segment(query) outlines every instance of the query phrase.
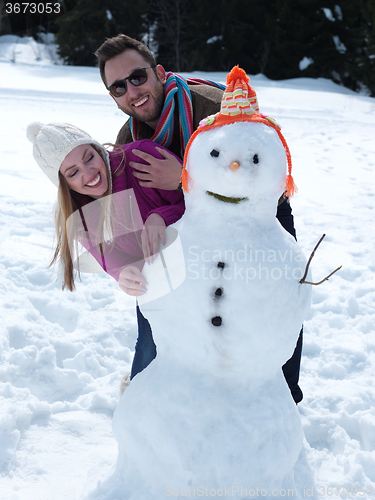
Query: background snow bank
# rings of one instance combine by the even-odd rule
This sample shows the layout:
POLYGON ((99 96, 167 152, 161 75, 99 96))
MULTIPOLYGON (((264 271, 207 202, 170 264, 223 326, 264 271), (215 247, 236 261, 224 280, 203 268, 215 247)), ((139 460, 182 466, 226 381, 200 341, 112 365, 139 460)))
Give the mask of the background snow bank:
POLYGON ((42 41, 37 42, 33 37, 19 37, 15 35, 6 35, 0 36, 0 61, 9 61, 17 63, 25 63, 41 65, 62 64, 63 60, 57 55, 57 48, 54 42, 54 35, 50 33, 46 34, 41 33, 40 37, 42 41))
MULTIPOLYGON (((111 418, 118 399, 118 387, 121 376, 130 367, 136 336, 135 316, 133 312, 117 312, 109 276, 103 275, 85 275, 74 293, 62 292, 55 274, 46 268, 52 254, 53 242, 52 213, 56 190, 39 169, 32 157, 31 146, 24 133, 31 121, 67 121, 81 127, 102 142, 113 141, 125 118, 107 95, 96 69, 43 64, 27 58, 27 64, 12 64, 3 54, 0 43, 1 152, 0 218, 0 319, 0 487, 3 500, 68 500, 79 498, 105 476, 116 460, 117 449, 111 428, 111 418)), ((292 202, 300 245, 307 255, 324 232, 328 235, 313 261, 314 278, 320 279, 341 263, 344 268, 328 282, 313 290, 313 305, 305 330, 301 383, 305 398, 298 408, 302 416, 309 465, 313 468, 320 497, 356 498, 363 486, 366 499, 375 495, 375 332, 374 229, 375 101, 323 80, 300 80, 272 82, 258 74, 250 80, 258 94, 261 110, 278 120, 290 147, 294 163, 293 170, 299 193, 292 202)), ((226 74, 193 74, 224 82, 226 74)))

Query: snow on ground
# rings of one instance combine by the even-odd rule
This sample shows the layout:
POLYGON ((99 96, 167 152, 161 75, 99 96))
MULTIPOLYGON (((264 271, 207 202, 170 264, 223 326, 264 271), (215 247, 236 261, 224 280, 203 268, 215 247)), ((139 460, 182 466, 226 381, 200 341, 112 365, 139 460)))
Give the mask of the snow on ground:
MULTIPOLYGON (((46 64, 29 55, 22 56, 22 44, 16 44, 19 55, 16 64, 11 61, 9 45, 0 38, 0 98, 1 108, 0 193, 1 229, 0 252, 0 399, 0 488, 2 500, 69 500, 81 498, 109 473, 117 457, 117 445, 112 433, 111 418, 117 403, 120 377, 130 368, 136 337, 135 313, 117 310, 110 278, 105 275, 83 275, 75 293, 63 292, 55 272, 46 267, 52 255, 54 234, 52 213, 56 190, 34 161, 24 130, 31 121, 67 121, 81 127, 102 142, 113 141, 125 118, 105 91, 97 69, 46 64)), ((375 258, 374 202, 375 190, 375 100, 354 93, 325 80, 304 79, 274 82, 258 75, 250 79, 258 94, 261 111, 274 117, 280 123, 292 153, 294 176, 300 192, 292 202, 299 242, 305 253, 309 253, 323 233, 328 234, 313 260, 314 279, 319 280, 340 264, 344 267, 331 280, 313 289, 313 304, 305 329, 301 384, 305 397, 299 408, 306 438, 305 449, 308 462, 315 473, 316 493, 320 498, 375 498, 375 258)), ((195 71, 195 75, 225 82, 225 73, 204 74, 195 71)))
POLYGON ((0 36, 0 61, 10 61, 16 63, 30 63, 40 65, 62 64, 63 62, 57 53, 57 48, 54 42, 54 35, 50 33, 45 34, 41 32, 39 41, 37 41, 32 37, 20 37, 16 35, 6 35, 0 36))

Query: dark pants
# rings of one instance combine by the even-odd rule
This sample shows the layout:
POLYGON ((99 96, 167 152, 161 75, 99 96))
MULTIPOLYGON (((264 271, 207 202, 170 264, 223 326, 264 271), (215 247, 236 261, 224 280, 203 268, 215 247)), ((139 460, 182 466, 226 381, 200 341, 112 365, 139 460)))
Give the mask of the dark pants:
MULTIPOLYGON (((293 398, 296 404, 300 402, 303 398, 303 394, 298 384, 299 378, 303 336, 303 327, 301 329, 296 347, 292 356, 282 367, 284 375, 290 389, 293 398)), ((288 231, 297 241, 294 225, 294 221, 290 204, 286 201, 283 201, 278 207, 276 217, 287 232, 288 231)))
POLYGON ((135 352, 131 372, 131 379, 149 365, 156 356, 156 346, 153 340, 152 331, 149 322, 142 314, 137 304, 136 308, 138 327, 138 339, 135 348, 135 352))
MULTIPOLYGON (((131 373, 131 379, 138 373, 148 366, 156 356, 156 346, 153 340, 150 324, 142 314, 138 306, 137 307, 138 333, 138 337, 135 349, 135 353, 131 373)), ((282 367, 284 375, 289 387, 295 402, 298 403, 302 400, 303 394, 298 384, 299 377, 302 347, 302 328, 292 357, 282 367)), ((293 216, 289 202, 284 201, 278 207, 276 216, 284 228, 296 238, 293 216)))
POLYGON ((296 404, 300 402, 303 398, 303 394, 298 384, 300 368, 302 348, 303 336, 303 327, 300 332, 296 347, 292 356, 282 367, 283 373, 291 392, 293 398, 296 404))

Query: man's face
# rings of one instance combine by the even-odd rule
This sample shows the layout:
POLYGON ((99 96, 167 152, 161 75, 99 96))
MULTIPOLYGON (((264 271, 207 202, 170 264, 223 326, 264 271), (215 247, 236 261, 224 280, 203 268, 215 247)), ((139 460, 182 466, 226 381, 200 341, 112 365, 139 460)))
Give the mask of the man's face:
MULTIPOLYGON (((147 123, 155 129, 160 117, 164 102, 164 84, 166 80, 165 72, 161 65, 157 65, 157 76, 152 68, 146 70, 148 78, 144 84, 138 87, 134 86, 127 80, 127 91, 123 96, 114 98, 119 109, 130 116, 147 123)), ((112 84, 129 76, 136 70, 142 68, 149 67, 150 63, 145 60, 135 49, 129 49, 106 62, 105 67, 105 75, 108 88, 112 84)))

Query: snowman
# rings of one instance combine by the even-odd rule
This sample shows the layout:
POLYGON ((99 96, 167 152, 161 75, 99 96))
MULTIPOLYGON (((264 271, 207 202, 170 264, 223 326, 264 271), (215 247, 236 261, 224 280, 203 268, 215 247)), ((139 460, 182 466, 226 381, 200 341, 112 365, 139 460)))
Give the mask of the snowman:
POLYGON ((186 151, 183 173, 183 186, 186 193, 186 212, 181 220, 169 229, 169 237, 176 242, 177 230, 183 250, 183 262, 172 244, 161 250, 155 262, 143 269, 154 299, 149 301, 146 293, 139 302, 142 312, 150 322, 157 347, 157 357, 146 369, 134 378, 122 397, 115 412, 113 426, 119 449, 115 480, 111 482, 112 494, 118 484, 120 499, 151 500, 180 496, 229 496, 236 498, 259 496, 283 497, 288 489, 295 488, 294 467, 302 447, 302 431, 300 417, 280 368, 292 356, 310 301, 311 286, 300 283, 307 262, 293 237, 283 229, 275 216, 280 195, 291 196, 294 190, 289 149, 279 127, 273 119, 260 114, 256 96, 244 71, 236 66, 228 76, 220 113, 205 119, 191 138, 186 151), (171 292, 157 297, 158 276, 167 273, 181 276, 181 266, 186 279, 171 292))

